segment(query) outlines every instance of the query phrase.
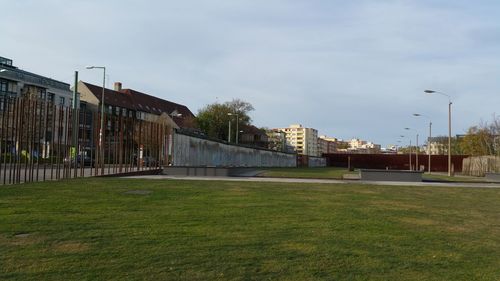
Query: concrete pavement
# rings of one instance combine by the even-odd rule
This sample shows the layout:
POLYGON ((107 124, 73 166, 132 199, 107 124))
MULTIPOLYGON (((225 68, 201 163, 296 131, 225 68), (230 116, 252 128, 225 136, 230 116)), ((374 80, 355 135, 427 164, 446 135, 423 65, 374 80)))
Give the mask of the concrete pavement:
POLYGON ((179 176, 157 175, 152 175, 150 176, 132 176, 126 178, 150 179, 163 180, 167 179, 170 180, 186 180, 209 181, 232 181, 239 182, 237 181, 250 182, 263 182, 286 183, 305 183, 328 184, 353 184, 374 185, 397 186, 420 186, 424 187, 428 186, 441 187, 454 187, 477 188, 500 188, 500 183, 455 183, 449 182, 445 183, 441 182, 405 182, 383 181, 371 181, 349 180, 319 179, 280 178, 256 177, 207 177, 179 176))

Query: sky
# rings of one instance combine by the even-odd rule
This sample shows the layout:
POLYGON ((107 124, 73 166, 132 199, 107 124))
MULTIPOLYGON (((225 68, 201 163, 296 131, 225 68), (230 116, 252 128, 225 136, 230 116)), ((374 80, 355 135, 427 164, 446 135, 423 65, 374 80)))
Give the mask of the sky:
POLYGON ((441 95, 425 95, 425 88, 451 95, 453 134, 464 134, 470 126, 489 120, 500 111, 500 1, 436 0, 350 0, 200 0, 196 1, 74 0, 0 0, 3 12, 0 18, 0 56, 11 58, 19 68, 72 84, 74 70, 79 71, 80 80, 102 85, 102 73, 97 70, 85 70, 86 65, 107 66, 109 88, 116 81, 122 82, 124 88, 130 88, 188 106, 195 114, 207 104, 228 101, 238 98, 251 103, 255 109, 251 114, 255 126, 274 128, 297 124, 317 129, 319 134, 343 139, 360 138, 384 145, 406 143, 419 132, 421 140, 427 137, 429 118, 411 116, 415 113, 429 116, 433 124, 433 135, 448 135, 448 98, 441 95))

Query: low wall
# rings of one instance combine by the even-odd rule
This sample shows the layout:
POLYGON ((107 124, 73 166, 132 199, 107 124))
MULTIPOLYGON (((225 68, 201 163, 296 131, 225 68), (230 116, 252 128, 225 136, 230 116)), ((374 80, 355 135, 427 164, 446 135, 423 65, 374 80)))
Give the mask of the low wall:
POLYGON ((486 180, 494 182, 500 182, 500 173, 485 173, 485 176, 486 180))
POLYGON ((327 159, 323 157, 318 157, 306 155, 298 155, 297 158, 297 165, 300 167, 326 167, 327 163, 327 159))
POLYGON ((360 176, 361 180, 368 181, 390 181, 413 182, 422 182, 422 172, 416 171, 410 171, 390 170, 386 170, 364 169, 360 169, 360 176))
POLYGON ((254 168, 236 168, 214 167, 178 167, 173 166, 169 167, 165 167, 161 173, 165 175, 176 176, 193 176, 216 177, 227 177, 250 176, 254 176, 260 173, 260 171, 254 168))
POLYGON ((296 154, 292 154, 263 149, 254 148, 229 144, 218 141, 200 138, 177 132, 173 135, 173 157, 172 162, 173 166, 194 167, 192 166, 203 167, 296 167, 297 163, 296 154))
POLYGON ((309 157, 308 163, 308 167, 326 167, 326 158, 318 157, 309 157))

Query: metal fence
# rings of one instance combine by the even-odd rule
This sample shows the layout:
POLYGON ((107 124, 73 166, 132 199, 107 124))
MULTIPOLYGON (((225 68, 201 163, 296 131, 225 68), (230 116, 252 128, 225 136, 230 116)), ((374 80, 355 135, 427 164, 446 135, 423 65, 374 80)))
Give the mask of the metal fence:
POLYGON ((41 181, 124 173, 144 170, 155 169, 168 164, 169 158, 169 141, 171 137, 171 129, 160 121, 154 122, 136 119, 134 114, 125 114, 121 111, 105 113, 102 117, 100 113, 82 109, 74 109, 57 105, 52 102, 29 98, 15 98, 4 96, 0 98, 0 184, 12 184, 26 182, 41 181), (101 132, 101 117, 104 125, 101 132))

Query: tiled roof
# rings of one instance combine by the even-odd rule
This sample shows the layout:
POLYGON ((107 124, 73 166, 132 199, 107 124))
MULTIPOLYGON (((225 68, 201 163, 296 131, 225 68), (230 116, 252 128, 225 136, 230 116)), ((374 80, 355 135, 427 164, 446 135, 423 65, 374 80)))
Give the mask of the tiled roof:
POLYGON ((180 127, 191 127, 184 121, 187 119, 193 118, 194 114, 184 105, 179 104, 162 99, 140 92, 130 89, 123 89, 122 92, 130 95, 133 102, 137 109, 137 110, 150 113, 159 115, 163 113, 170 115, 176 124, 180 127), (181 114, 181 117, 172 116, 172 113, 181 114))
MULTIPOLYGON (((137 110, 136 109, 133 102, 129 94, 120 92, 105 88, 104 101, 105 105, 109 105, 116 106, 133 110, 137 110)), ((102 87, 87 83, 83 82, 85 86, 89 89, 98 100, 101 101, 102 91, 102 87)))
MULTIPOLYGON (((194 114, 184 105, 179 104, 162 99, 140 92, 130 89, 124 89, 120 91, 116 91, 109 89, 105 89, 105 104, 153 114, 158 115, 165 113, 172 117, 172 113, 182 114, 179 118, 175 116, 172 118, 179 127, 190 127, 193 125, 185 121, 194 118, 194 114)), ((102 87, 83 82, 87 87, 97 98, 100 102, 102 91, 102 87)))

